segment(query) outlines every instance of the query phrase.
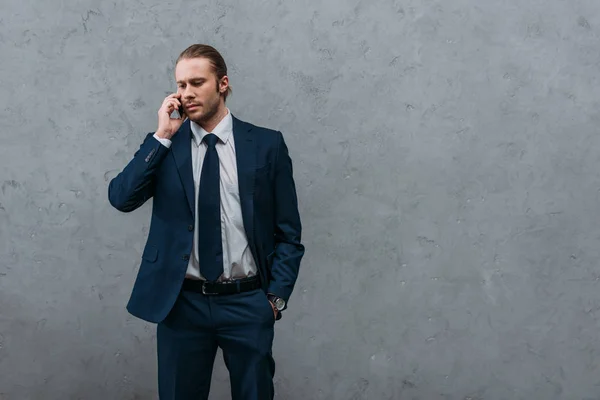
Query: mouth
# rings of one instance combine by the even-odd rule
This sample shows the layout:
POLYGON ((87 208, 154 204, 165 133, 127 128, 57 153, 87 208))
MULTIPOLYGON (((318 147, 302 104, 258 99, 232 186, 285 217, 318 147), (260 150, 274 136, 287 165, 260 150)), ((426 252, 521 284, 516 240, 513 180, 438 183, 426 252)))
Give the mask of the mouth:
POLYGON ((185 109, 188 111, 192 111, 200 107, 199 106, 198 104, 189 104, 185 106, 185 109))

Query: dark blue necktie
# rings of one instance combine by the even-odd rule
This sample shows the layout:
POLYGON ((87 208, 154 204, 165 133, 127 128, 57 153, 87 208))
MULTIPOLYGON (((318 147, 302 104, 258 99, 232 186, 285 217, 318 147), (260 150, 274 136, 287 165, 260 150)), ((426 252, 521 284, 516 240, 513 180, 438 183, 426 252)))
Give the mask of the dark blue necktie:
POLYGON ((203 163, 201 174, 198 197, 197 216, 198 214, 198 255, 200 271, 203 277, 209 281, 215 281, 220 277, 223 272, 223 254, 221 238, 220 195, 220 187, 219 160, 216 148, 218 137, 212 133, 205 136, 203 140, 208 146, 203 163))

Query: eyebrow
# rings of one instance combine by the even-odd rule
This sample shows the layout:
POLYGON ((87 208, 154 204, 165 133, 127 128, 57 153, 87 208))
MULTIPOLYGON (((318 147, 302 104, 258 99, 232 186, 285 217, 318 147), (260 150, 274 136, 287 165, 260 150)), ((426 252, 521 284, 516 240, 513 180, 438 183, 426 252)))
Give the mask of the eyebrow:
MULTIPOLYGON (((207 81, 207 79, 202 77, 197 77, 189 79, 189 82, 203 82, 207 81)), ((185 81, 182 81, 180 80, 176 82, 178 84, 185 83, 185 81)))

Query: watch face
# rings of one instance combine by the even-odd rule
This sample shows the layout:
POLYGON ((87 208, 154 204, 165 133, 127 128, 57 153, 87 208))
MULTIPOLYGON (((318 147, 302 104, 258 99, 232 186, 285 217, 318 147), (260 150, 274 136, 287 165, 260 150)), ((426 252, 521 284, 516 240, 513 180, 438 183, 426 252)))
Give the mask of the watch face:
POLYGON ((282 311, 285 307, 286 303, 284 299, 278 297, 273 295, 269 295, 268 297, 269 299, 274 305, 277 310, 282 311))
POLYGON ((281 311, 285 306, 285 301, 282 299, 276 299, 275 301, 275 305, 277 308, 277 309, 281 311))

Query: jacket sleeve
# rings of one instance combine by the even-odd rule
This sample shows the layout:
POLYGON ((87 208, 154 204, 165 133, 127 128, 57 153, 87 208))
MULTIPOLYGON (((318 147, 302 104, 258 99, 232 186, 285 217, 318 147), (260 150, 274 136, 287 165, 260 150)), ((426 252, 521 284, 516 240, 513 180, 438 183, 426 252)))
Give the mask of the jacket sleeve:
POLYGON ((298 200, 293 175, 292 161, 290 157, 282 134, 278 131, 278 146, 275 167, 275 250, 271 270, 271 280, 269 284, 268 292, 284 299, 288 300, 293 290, 298 274, 301 260, 306 250, 301 242, 301 222, 298 209, 298 200))
POLYGON ((131 160, 119 174, 110 181, 108 189, 108 198, 111 205, 118 210, 124 212, 131 212, 143 205, 149 199, 154 195, 156 172, 169 149, 155 138, 152 133, 149 133, 131 160))

